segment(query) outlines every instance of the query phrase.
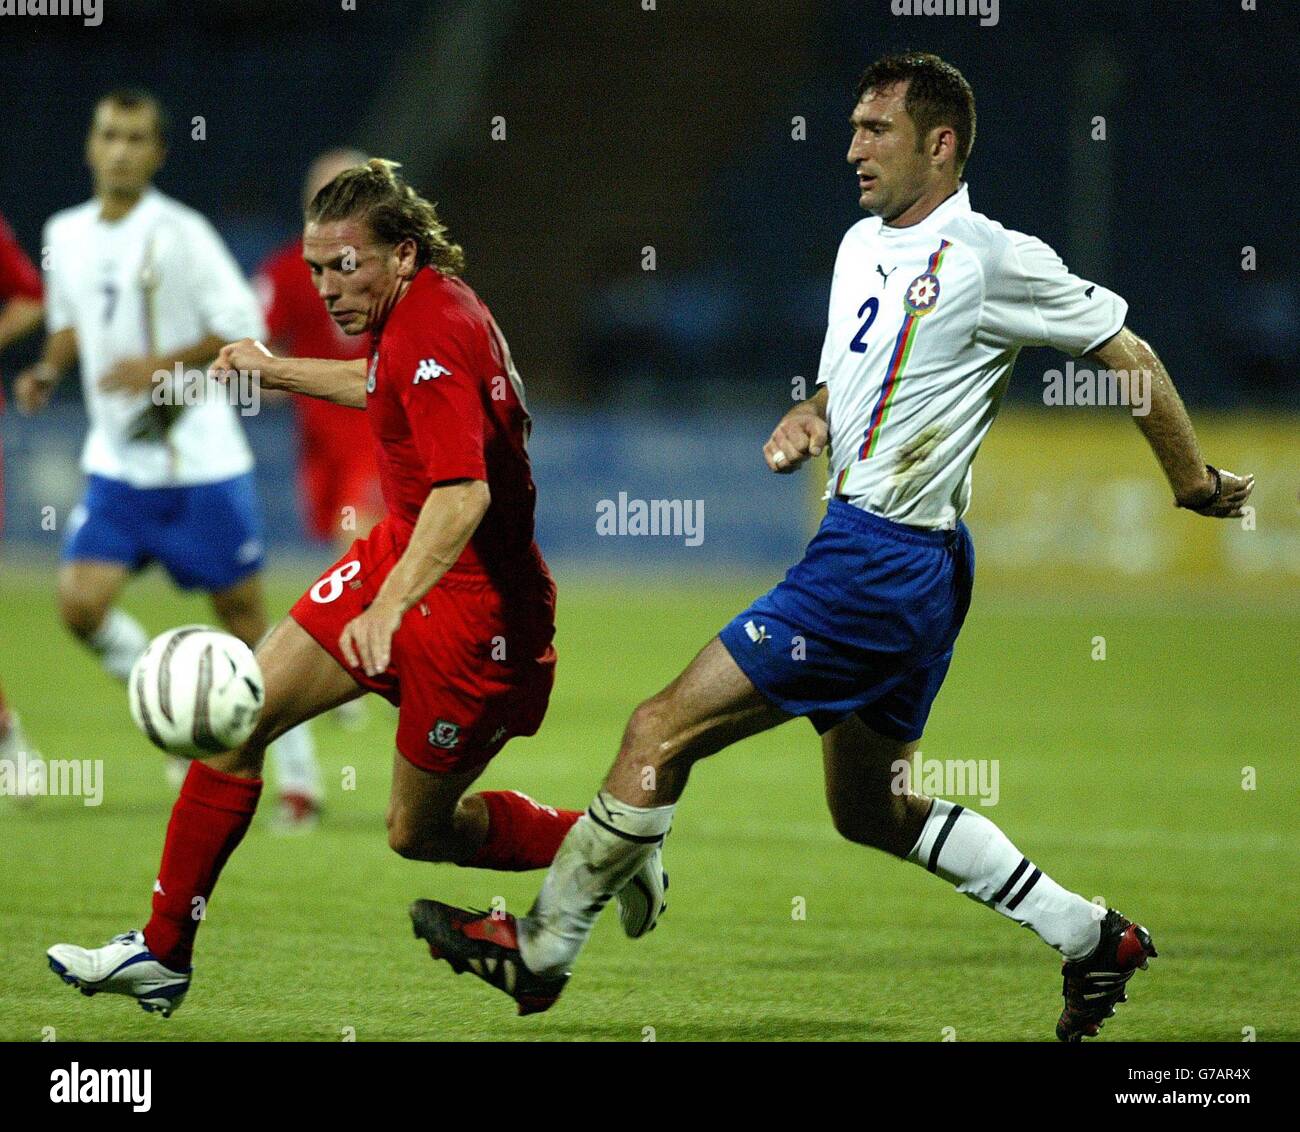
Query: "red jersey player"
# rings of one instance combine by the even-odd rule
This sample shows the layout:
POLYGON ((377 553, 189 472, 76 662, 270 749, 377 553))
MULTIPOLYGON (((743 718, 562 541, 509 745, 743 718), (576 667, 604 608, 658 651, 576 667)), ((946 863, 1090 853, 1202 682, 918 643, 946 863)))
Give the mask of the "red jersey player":
MULTIPOLYGON (((192 764, 170 820, 149 923, 92 950, 60 943, 48 950, 50 966, 63 980, 87 991, 129 994, 147 1010, 168 1014, 180 1004, 190 985, 196 900, 208 901, 222 866, 248 829, 260 794, 263 751, 280 733, 369 689, 399 705, 392 793, 387 819, 390 846, 403 857, 509 871, 546 867, 579 813, 545 807, 514 791, 465 792, 510 737, 534 734, 544 717, 553 680, 555 586, 533 538, 534 488, 525 445, 529 424, 518 373, 490 312, 460 277, 462 251, 449 241, 433 207, 396 176, 394 163, 376 159, 338 176, 310 202, 303 253, 331 318, 350 335, 373 331, 377 342, 369 362, 275 358, 250 339, 225 346, 212 369, 218 374, 259 371, 263 384, 365 410, 376 445, 387 516, 316 581, 256 651, 265 678, 266 702, 257 729, 242 748, 192 764)), ((663 877, 635 875, 624 925, 630 935, 650 930, 660 907, 647 917, 641 891, 662 891, 663 877)))
MULTIPOLYGON (((43 289, 40 274, 23 250, 4 218, 0 215, 0 351, 31 333, 41 324, 43 312, 43 289)), ((2 689, 0 689, 0 757, 15 763, 19 753, 23 751, 30 762, 40 757, 28 749, 17 715, 8 709, 2 689)), ((0 530, 3 530, 4 508, 3 479, 3 453, 0 449, 0 530)), ((0 386, 0 413, 4 410, 3 386, 0 386)))
MULTIPOLYGON (((312 396, 294 397, 299 439, 298 490, 306 526, 314 537, 347 545, 354 533, 367 534, 382 512, 377 467, 365 419, 349 408, 312 396)), ((254 284, 262 301, 272 349, 292 356, 346 360, 368 357, 371 345, 369 332, 351 337, 332 321, 317 294, 302 254, 302 242, 300 238, 290 241, 266 259, 257 273, 254 284)), ((346 169, 364 163, 366 156, 356 150, 336 149, 321 154, 310 166, 304 184, 304 208, 318 191, 346 169)))

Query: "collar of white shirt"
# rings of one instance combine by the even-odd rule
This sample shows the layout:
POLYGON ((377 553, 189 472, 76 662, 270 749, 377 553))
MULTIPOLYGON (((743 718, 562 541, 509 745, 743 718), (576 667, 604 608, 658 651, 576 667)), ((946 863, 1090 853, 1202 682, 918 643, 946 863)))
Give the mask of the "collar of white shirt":
POLYGON ((957 191, 948 197, 923 219, 916 224, 899 228, 881 224, 880 235, 883 239, 890 240, 910 239, 921 233, 929 233, 957 215, 968 214, 972 211, 969 198, 969 185, 965 182, 961 182, 957 191))

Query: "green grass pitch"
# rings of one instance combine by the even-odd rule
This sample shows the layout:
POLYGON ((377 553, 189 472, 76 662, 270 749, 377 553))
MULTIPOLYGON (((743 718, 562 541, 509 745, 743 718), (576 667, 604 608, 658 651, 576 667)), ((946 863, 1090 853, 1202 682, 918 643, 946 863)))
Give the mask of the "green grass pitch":
MULTIPOLYGON (((144 921, 170 801, 160 757, 132 729, 123 694, 57 626, 49 577, 9 570, 0 586, 0 680, 46 757, 104 759, 103 805, 53 797, 25 811, 0 803, 0 1040, 524 1040, 1050 1040, 1060 1000, 1058 962, 1031 933, 959 896, 933 875, 837 839, 824 808, 816 735, 802 720, 725 752, 697 768, 667 846, 671 905, 658 930, 641 942, 625 941, 611 912, 603 918, 561 1002, 546 1015, 519 1020, 504 996, 431 960, 411 934, 405 906, 418 895, 484 907, 495 895, 525 909, 542 874, 498 874, 402 861, 387 848, 383 820, 391 767, 392 712, 372 697, 368 729, 353 736, 322 720, 314 726, 330 792, 321 829, 301 839, 274 836, 262 812, 224 873, 198 940, 195 984, 182 1010, 165 1021, 116 996, 82 997, 47 971, 43 950, 58 940, 93 945, 144 921), (340 789, 345 767, 355 767, 355 790, 340 789)), ((1279 604, 1232 608, 1202 601, 1058 598, 1024 602, 979 591, 922 749, 927 758, 999 759, 1000 797, 988 814, 1038 866, 1089 898, 1100 896, 1150 926, 1161 954, 1100 1040, 1300 1040, 1294 967, 1300 858, 1297 848, 1294 694, 1300 614, 1279 604), (1092 660, 1093 637, 1105 636, 1107 659, 1092 660), (1255 789, 1243 789, 1243 767, 1254 767, 1255 789)), ((592 582, 561 572, 560 678, 540 736, 509 745, 480 782, 576 809, 590 800, 636 700, 660 688, 761 585, 592 582)), ((154 631, 208 617, 202 600, 175 595, 155 576, 133 585, 125 603, 154 631)), ((307 575, 271 579, 272 610, 284 611, 307 575)))

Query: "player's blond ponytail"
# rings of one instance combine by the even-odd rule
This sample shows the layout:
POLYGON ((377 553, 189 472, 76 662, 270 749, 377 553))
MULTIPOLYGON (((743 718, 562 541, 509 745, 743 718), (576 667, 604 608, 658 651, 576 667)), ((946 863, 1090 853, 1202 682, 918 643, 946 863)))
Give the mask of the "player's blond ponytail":
POLYGON ((417 194, 397 173, 400 164, 381 158, 372 158, 364 164, 343 171, 317 193, 306 209, 307 222, 325 222, 357 218, 365 220, 380 243, 394 245, 406 239, 413 239, 417 246, 418 266, 431 266, 445 275, 460 275, 464 269, 465 258, 461 247, 448 239, 446 229, 437 214, 435 205, 417 194))

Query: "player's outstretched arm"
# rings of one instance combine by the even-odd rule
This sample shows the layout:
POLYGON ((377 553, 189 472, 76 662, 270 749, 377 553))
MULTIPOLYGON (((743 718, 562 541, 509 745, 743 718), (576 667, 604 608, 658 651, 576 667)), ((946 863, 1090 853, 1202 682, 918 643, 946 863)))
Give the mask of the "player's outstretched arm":
POLYGON ((76 360, 77 344, 75 329, 65 328, 47 337, 41 361, 21 372, 15 380, 14 389, 15 400, 20 411, 25 414, 36 413, 47 404, 61 378, 76 360))
POLYGON ((365 409, 367 365, 365 358, 347 361, 276 357, 259 342, 247 338, 223 347, 210 368, 211 375, 219 380, 227 380, 240 373, 257 374, 262 387, 315 397, 352 408, 365 409))
POLYGON ((1210 517, 1238 517, 1254 486, 1254 475, 1243 476, 1208 466, 1203 456, 1188 414, 1170 376, 1154 350, 1126 326, 1090 356, 1107 369, 1150 374, 1150 413, 1134 418, 1156 456, 1173 490, 1176 505, 1210 517))
POLYGON ((826 416, 829 389, 824 385, 813 397, 796 405, 779 422, 763 449, 765 460, 772 471, 782 474, 794 471, 810 458, 821 454, 829 439, 829 431, 826 416))

